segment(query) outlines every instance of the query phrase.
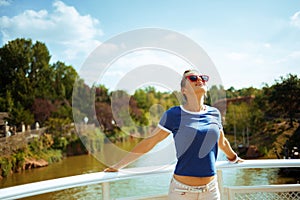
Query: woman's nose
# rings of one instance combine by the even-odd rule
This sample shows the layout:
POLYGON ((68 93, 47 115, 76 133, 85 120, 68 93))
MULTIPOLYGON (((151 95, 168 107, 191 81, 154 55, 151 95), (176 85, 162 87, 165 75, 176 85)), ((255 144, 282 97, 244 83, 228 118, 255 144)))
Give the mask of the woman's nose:
POLYGON ((199 76, 197 78, 197 82, 199 82, 199 81, 203 83, 204 82, 202 78, 199 76))

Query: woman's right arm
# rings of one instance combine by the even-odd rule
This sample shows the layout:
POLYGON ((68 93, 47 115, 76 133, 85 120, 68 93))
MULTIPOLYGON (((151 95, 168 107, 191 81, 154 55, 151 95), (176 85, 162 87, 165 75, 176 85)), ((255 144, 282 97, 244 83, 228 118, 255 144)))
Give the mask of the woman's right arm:
POLYGON ((149 137, 144 139, 133 148, 122 160, 112 166, 109 167, 104 170, 106 172, 115 172, 124 167, 125 167, 136 160, 143 155, 148 152, 158 143, 167 137, 170 133, 157 127, 154 131, 153 130, 152 136, 149 137))

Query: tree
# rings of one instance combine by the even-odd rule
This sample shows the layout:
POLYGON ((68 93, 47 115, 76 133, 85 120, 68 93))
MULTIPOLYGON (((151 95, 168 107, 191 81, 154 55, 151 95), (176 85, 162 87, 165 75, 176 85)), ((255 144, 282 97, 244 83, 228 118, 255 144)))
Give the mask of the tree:
POLYGON ((53 77, 52 77, 54 92, 55 90, 55 95, 56 99, 66 99, 70 101, 71 101, 73 90, 73 86, 75 82, 75 81, 78 77, 78 75, 76 71, 72 66, 68 66, 66 65, 62 62, 58 61, 51 66, 53 73, 53 77))
POLYGON ((97 118, 98 121, 100 126, 105 133, 113 133, 113 131, 116 127, 116 125, 114 123, 113 115, 112 112, 111 107, 109 104, 100 102, 96 102, 95 105, 96 114, 97 118))
POLYGON ((244 134, 247 129, 248 126, 249 128, 249 115, 248 106, 244 103, 242 103, 238 105, 234 104, 229 104, 228 107, 226 117, 226 129, 229 130, 233 131, 234 135, 235 144, 235 148, 237 148, 237 139, 236 137, 238 133, 243 133, 243 143, 245 143, 245 136, 244 134))
POLYGON ((34 123, 34 117, 30 110, 26 109, 19 103, 17 103, 12 110, 9 117, 10 124, 19 125, 23 124, 24 123, 26 125, 30 125, 34 123))
POLYGON ((282 77, 281 76, 279 82, 277 79, 276 84, 275 84, 271 87, 269 92, 270 94, 268 100, 270 104, 272 114, 277 117, 288 117, 290 122, 290 126, 293 127, 293 122, 295 118, 296 114, 300 112, 300 81, 297 75, 288 74, 286 78, 282 77))
POLYGON ((42 88, 46 85, 48 77, 50 56, 47 47, 42 42, 37 42, 33 44, 31 40, 17 39, 9 42, 0 49, 0 85, 1 83, 0 93, 2 96, 6 95, 7 91, 10 91, 15 103, 20 102, 25 109, 30 109, 36 95, 40 92, 46 91, 42 88))
POLYGON ((83 119, 88 116, 89 122, 93 123, 96 119, 94 109, 95 99, 94 94, 93 92, 94 88, 91 89, 88 85, 85 84, 83 79, 78 78, 75 82, 73 90, 72 101, 73 116, 73 120, 77 123, 83 123, 83 119))
POLYGON ((14 105, 13 98, 12 100, 11 92, 9 91, 7 91, 5 96, 3 97, 4 98, 0 97, 0 111, 4 111, 9 113, 11 112, 14 105))
MULTIPOLYGON (((0 50, 0 97, 0 107, 2 111, 12 112, 11 118, 11 122, 20 123, 21 116, 28 115, 28 111, 34 114, 36 120, 42 123, 50 117, 48 116, 54 116, 71 118, 71 103, 74 83, 79 74, 70 66, 65 65, 63 62, 57 62, 50 66, 49 62, 51 57, 45 44, 38 41, 34 43, 29 39, 16 39, 5 44, 0 50), (60 103, 53 105, 58 99, 60 103)), ((33 121, 31 115, 29 117, 28 122, 33 121)))
POLYGON ((149 107, 149 102, 147 98, 147 94, 145 90, 141 89, 137 89, 139 90, 136 90, 133 96, 133 97, 137 102, 137 106, 142 109, 145 110, 147 110, 150 106, 149 107))
POLYGON ((103 102, 110 103, 110 97, 108 91, 108 90, 104 85, 100 85, 96 87, 95 90, 95 94, 96 98, 95 101, 98 102, 103 102))
POLYGON ((208 93, 207 104, 211 105, 215 103, 219 100, 226 98, 226 93, 224 88, 221 84, 219 87, 217 85, 213 85, 209 90, 208 93))
POLYGON ((51 116, 51 114, 55 109, 55 107, 50 100, 37 98, 34 101, 33 105, 31 110, 34 115, 35 120, 42 124, 51 116))
POLYGON ((226 98, 234 98, 238 96, 236 89, 234 87, 230 87, 230 88, 226 90, 226 98))

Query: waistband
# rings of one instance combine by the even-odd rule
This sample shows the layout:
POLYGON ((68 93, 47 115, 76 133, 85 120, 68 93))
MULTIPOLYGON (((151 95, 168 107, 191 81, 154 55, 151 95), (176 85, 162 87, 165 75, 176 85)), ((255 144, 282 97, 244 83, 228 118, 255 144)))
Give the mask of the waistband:
POLYGON ((216 184, 217 180, 217 179, 216 175, 213 180, 208 183, 209 184, 198 186, 192 186, 184 184, 180 182, 173 177, 172 180, 173 182, 181 188, 183 189, 175 188, 175 191, 184 192, 192 192, 199 193, 206 192, 212 187, 216 184))

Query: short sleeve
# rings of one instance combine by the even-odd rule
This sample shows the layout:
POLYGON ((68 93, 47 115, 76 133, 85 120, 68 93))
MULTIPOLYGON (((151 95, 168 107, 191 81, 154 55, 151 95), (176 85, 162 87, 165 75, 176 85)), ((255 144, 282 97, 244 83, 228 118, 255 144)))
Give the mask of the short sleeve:
POLYGON ((164 130, 170 133, 172 132, 172 128, 170 124, 170 117, 168 117, 168 111, 166 111, 161 118, 159 123, 158 126, 160 128, 163 130, 164 130))
POLYGON ((218 120, 217 118, 218 122, 218 125, 220 130, 223 130, 222 119, 222 117, 220 112, 216 107, 217 112, 217 116, 218 120))
POLYGON ((178 130, 181 118, 181 109, 179 106, 175 106, 166 111, 161 118, 159 123, 158 126, 160 128, 170 133, 176 134, 176 133, 178 130))

